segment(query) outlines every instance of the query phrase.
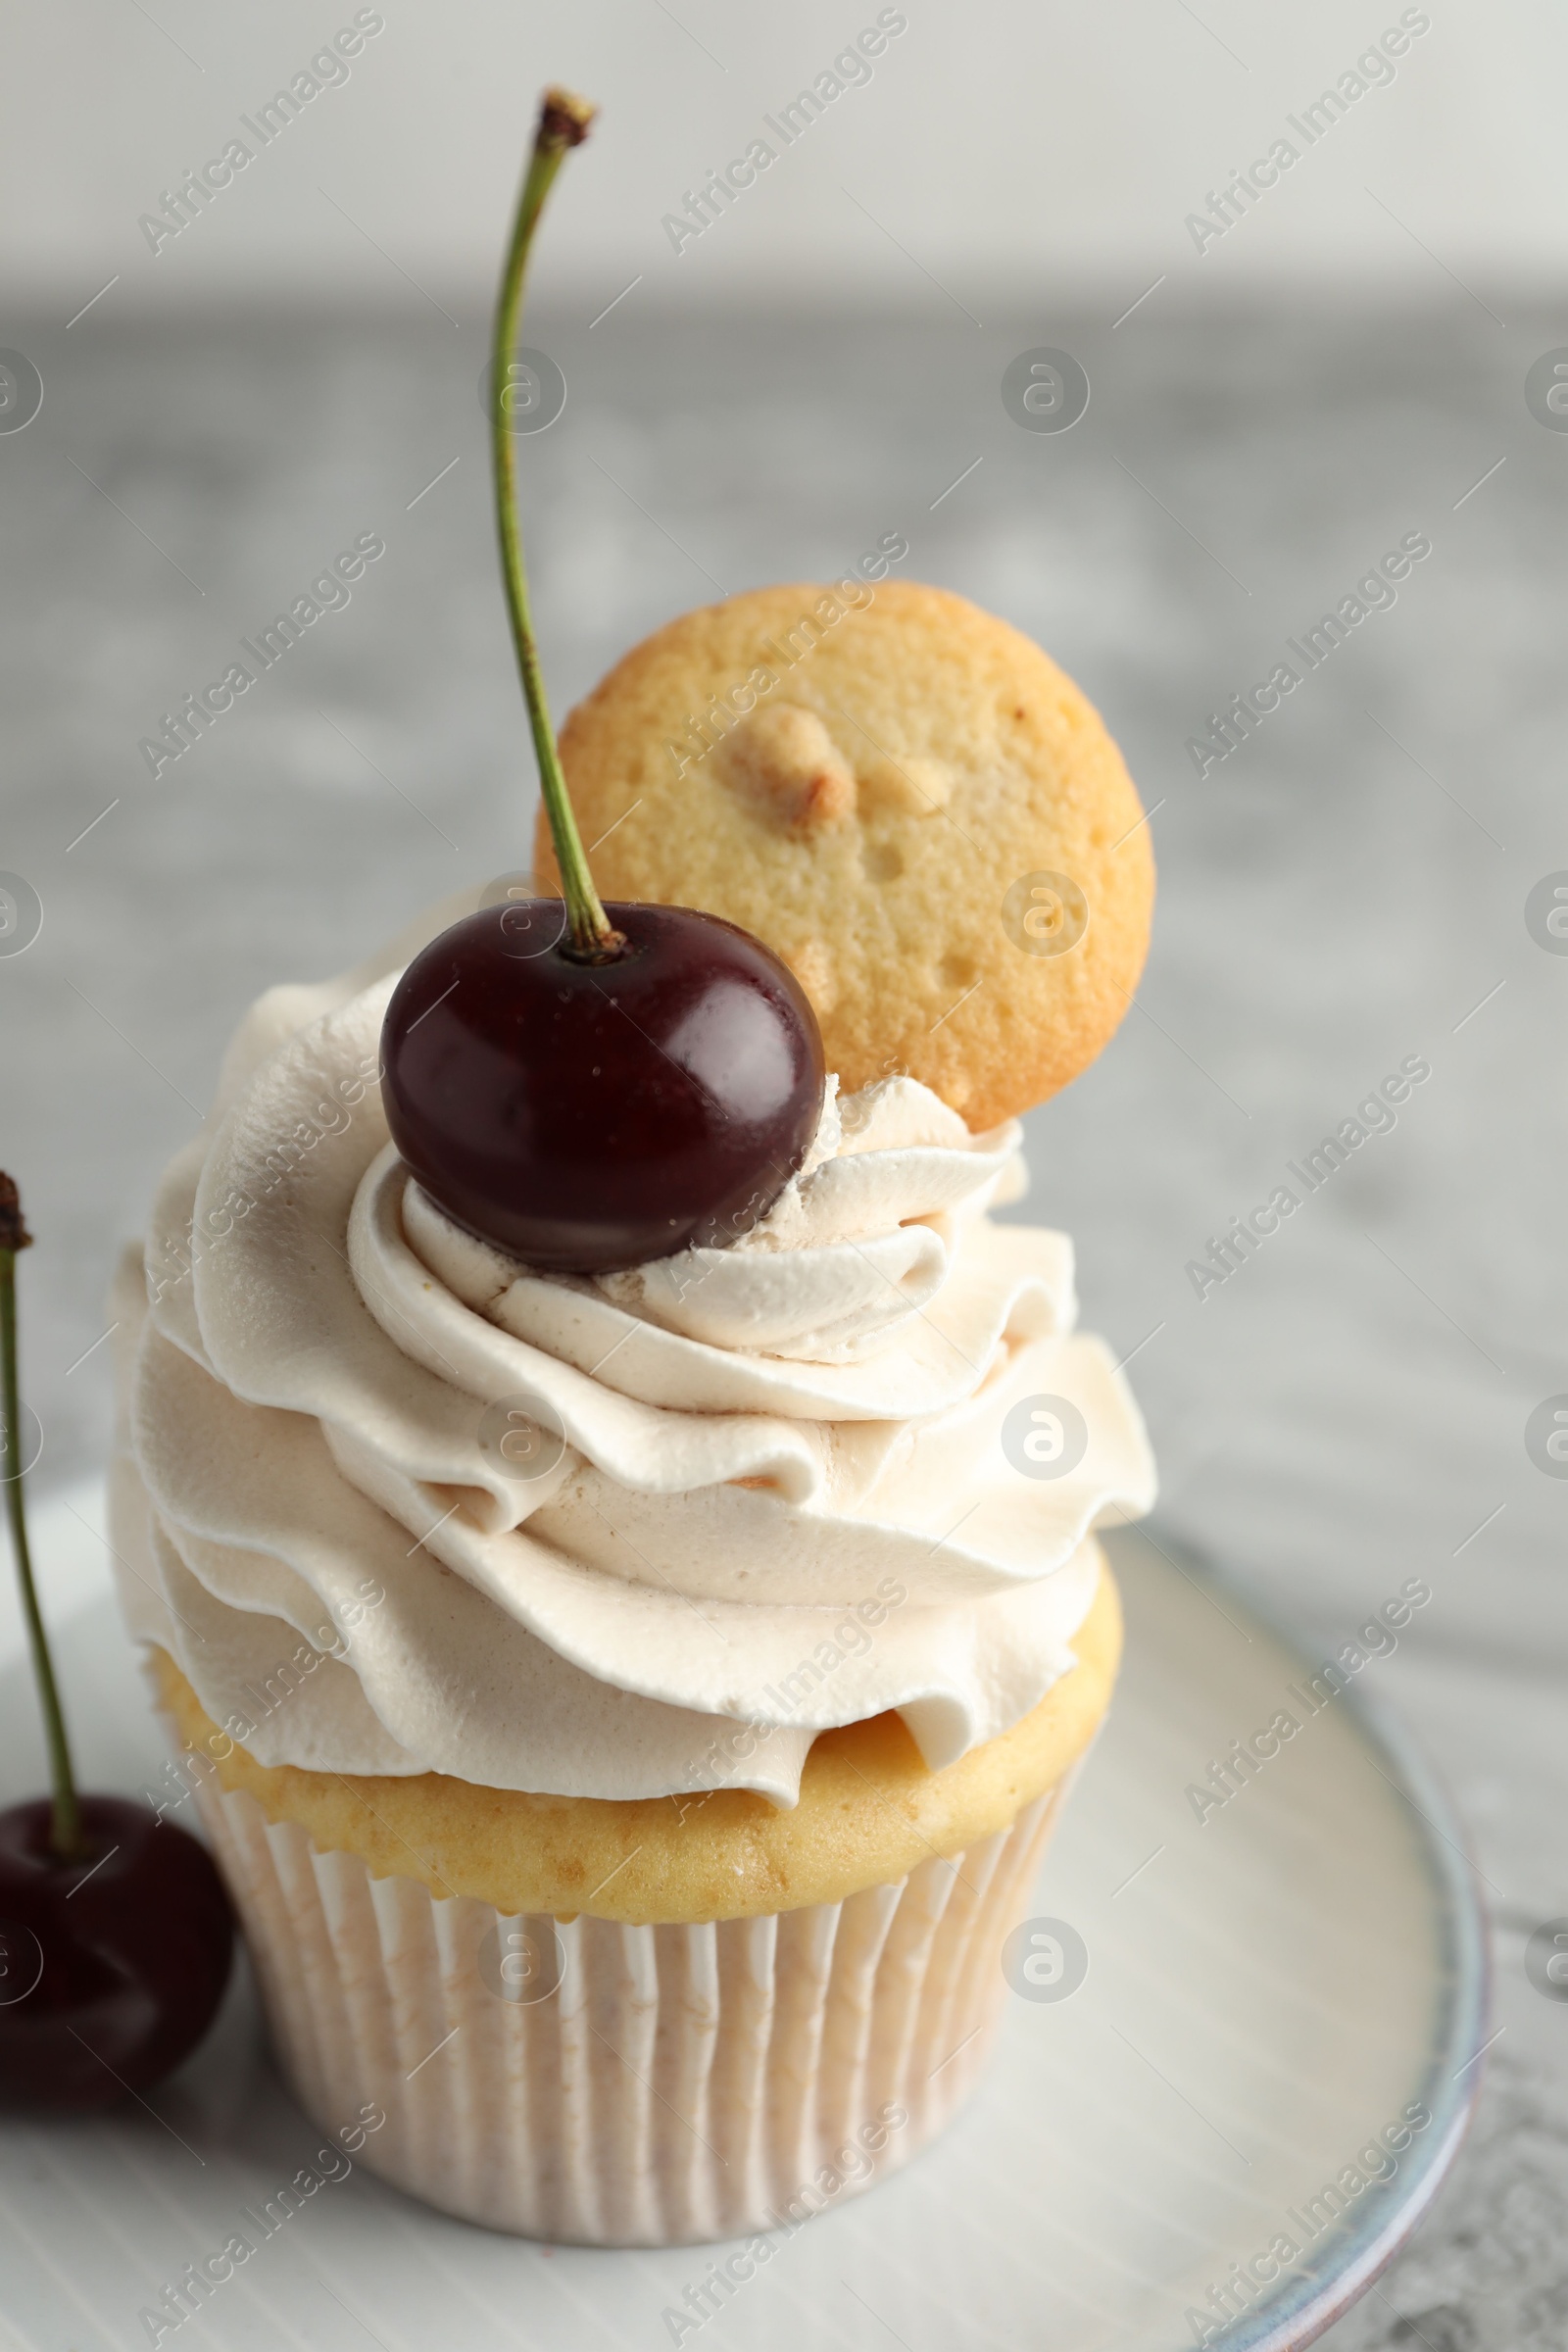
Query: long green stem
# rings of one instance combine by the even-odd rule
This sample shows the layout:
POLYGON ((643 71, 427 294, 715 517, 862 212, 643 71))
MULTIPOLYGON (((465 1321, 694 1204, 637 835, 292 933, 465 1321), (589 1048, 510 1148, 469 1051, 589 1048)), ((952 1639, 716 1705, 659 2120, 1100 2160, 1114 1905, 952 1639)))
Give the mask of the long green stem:
POLYGON ((12 1540, 49 1754, 53 1792, 50 1847, 60 1859, 77 1859, 85 1852, 86 1844, 63 1712, 34 1583, 27 1539, 24 1494, 23 1439, 17 1333, 16 1255, 29 1242, 13 1180, 0 1174, 0 1419, 3 1423, 3 1471, 12 1540))
POLYGON ((595 109, 565 90, 547 89, 506 262, 496 316, 492 363, 491 423, 497 514, 504 582, 544 799, 576 955, 596 960, 612 958, 622 945, 598 897, 568 799, 550 715, 532 620, 517 511, 516 436, 509 429, 504 402, 510 362, 517 344, 527 266, 536 224, 565 152, 585 139, 595 109))

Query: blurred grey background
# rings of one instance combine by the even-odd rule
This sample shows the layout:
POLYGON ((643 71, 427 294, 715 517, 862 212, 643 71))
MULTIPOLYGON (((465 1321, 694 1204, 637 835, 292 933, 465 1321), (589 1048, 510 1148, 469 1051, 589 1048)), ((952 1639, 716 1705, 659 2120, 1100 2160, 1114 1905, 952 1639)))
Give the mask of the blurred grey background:
POLYGON ((309 63, 357 15, 280 3, 240 21, 204 0, 92 0, 13 19, 2 207, 10 409, 0 409, 7 713, 1 867, 34 893, 0 943, 0 1162, 20 1175, 39 1245, 25 1263, 25 1362, 46 1488, 99 1466, 110 1421, 104 1290, 164 1162, 195 1127, 227 1031, 261 988, 350 962, 438 893, 527 862, 534 782, 496 574, 480 395, 488 303, 538 85, 564 77, 601 100, 604 120, 555 200, 526 330, 566 378, 564 412, 524 447, 525 523, 552 695, 561 714, 628 643, 680 609, 763 580, 829 574, 891 529, 908 537, 907 575, 958 589, 1036 635, 1105 711, 1150 808, 1162 896, 1141 1003, 1100 1064, 1030 1122, 1034 1215, 1077 1236, 1085 1312, 1130 1362, 1164 1468, 1164 1525, 1235 1569, 1326 1643, 1416 1574, 1437 1596, 1376 1677, 1421 1732, 1473 1826, 1497 1923, 1499 2042, 1472 2152, 1413 2249, 1329 2340, 1494 2352, 1560 2340, 1568 2014, 1525 1982, 1524 1937, 1568 1907, 1562 1843, 1565 1476, 1544 1444, 1568 1372, 1561 1226, 1568 946, 1545 921, 1568 858, 1560 684, 1568 435, 1546 394, 1568 338, 1563 18, 1543 3, 1295 11, 1237 0, 899 8, 883 53, 698 237, 666 222, 879 13, 658 0, 367 9, 347 77, 309 63), (210 733, 154 780, 137 746, 363 532, 386 553, 210 733), (1199 1298, 1188 1265, 1410 1055, 1432 1075, 1240 1273, 1199 1298), (1408 533, 1432 552, 1239 749, 1200 777, 1186 745, 1408 533), (1093 392, 1070 431, 1022 430, 1000 390, 1008 363, 1041 347, 1071 353, 1093 392), (174 235, 165 200, 237 135, 253 156, 174 235), (1280 137, 1299 159, 1227 225, 1214 199, 1280 137), (241 124, 301 74, 323 84, 265 145, 241 124), (1396 65, 1356 65, 1403 26, 1396 65))

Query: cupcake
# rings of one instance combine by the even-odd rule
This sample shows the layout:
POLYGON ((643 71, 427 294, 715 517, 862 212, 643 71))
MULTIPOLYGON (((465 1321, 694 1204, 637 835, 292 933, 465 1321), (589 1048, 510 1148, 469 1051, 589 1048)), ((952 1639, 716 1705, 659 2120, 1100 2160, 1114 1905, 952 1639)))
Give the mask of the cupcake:
MULTIPOLYGON (((232 1040, 205 1129, 172 1166, 119 1288, 123 1407, 111 1502, 123 1603, 252 1948, 281 2064, 319 2128, 412 2194, 490 2228, 568 2242, 658 2245, 760 2233, 859 2189, 926 2145, 976 2079, 1005 1988, 999 1953, 1112 1690, 1120 1639, 1117 1598, 1093 1530, 1150 1506, 1153 1473, 1134 1403, 1104 1346, 1076 1332, 1071 1245, 1059 1233, 992 1218, 1023 1190, 1018 1113, 1067 1082, 1108 1037, 1142 967, 1153 877, 1136 795, 1098 715, 1037 647, 956 597, 887 582, 888 556, 824 588, 764 590, 674 622, 628 656, 567 723, 559 759, 540 681, 514 517, 503 563, 549 823, 544 879, 450 904, 342 979, 264 995, 232 1040)), ((494 442, 505 516, 517 452, 501 414, 529 241, 553 174, 592 110, 548 93, 502 290, 494 442)))
POLYGON ((975 1134, 920 1081, 896 1076, 826 1101, 804 1167, 751 1233, 616 1274, 543 1277, 474 1238, 430 1201, 390 1143, 375 1071, 382 1019, 411 942, 337 982, 264 996, 230 1045, 212 1119, 172 1168, 116 1303, 129 1359, 113 1513, 122 1599, 252 1947, 279 2055, 298 2097, 327 2133, 379 2118, 361 2160, 430 2203, 497 2228, 563 2241, 658 2244, 753 2232, 904 2163, 942 2126, 975 2077, 1004 1989, 998 1949, 1025 1909, 1041 1847, 1108 1701, 1120 1641, 1116 1594, 1091 1529, 1148 1507, 1152 1468, 1135 1408, 1102 1343, 1073 1333, 1072 1250, 1063 1236, 989 1218, 1019 1184, 1016 1126, 975 1134), (1087 1444, 1060 1476, 1022 1475, 1032 1437, 1044 1469, 1074 1412, 1087 1444))

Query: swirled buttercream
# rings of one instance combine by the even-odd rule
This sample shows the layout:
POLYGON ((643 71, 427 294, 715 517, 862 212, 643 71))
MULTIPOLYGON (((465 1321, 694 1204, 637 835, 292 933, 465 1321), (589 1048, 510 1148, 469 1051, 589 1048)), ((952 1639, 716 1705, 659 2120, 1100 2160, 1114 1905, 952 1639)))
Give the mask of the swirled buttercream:
POLYGON ((123 1603, 133 1632, 171 1651, 213 1719, 262 1761, 355 1773, 441 1772, 480 1785, 616 1799, 743 1787, 789 1806, 816 1732, 896 1708, 934 1769, 1010 1727, 1065 1672, 1101 1568, 1091 1530, 1149 1508, 1153 1474, 1137 1408, 1102 1342, 1075 1334, 1071 1246, 1062 1235, 989 1218, 1022 1188, 1017 1127, 978 1136, 917 1082, 896 1077, 840 1102, 832 1082, 808 1159, 764 1218, 726 1249, 701 1249, 599 1279, 539 1276, 458 1228, 421 1193, 388 1142, 376 1079, 379 1027, 397 971, 461 907, 448 904, 369 964, 318 988, 270 991, 235 1035, 208 1124, 164 1178, 146 1250, 127 1260, 119 1311, 127 1341, 114 1511, 123 1603))

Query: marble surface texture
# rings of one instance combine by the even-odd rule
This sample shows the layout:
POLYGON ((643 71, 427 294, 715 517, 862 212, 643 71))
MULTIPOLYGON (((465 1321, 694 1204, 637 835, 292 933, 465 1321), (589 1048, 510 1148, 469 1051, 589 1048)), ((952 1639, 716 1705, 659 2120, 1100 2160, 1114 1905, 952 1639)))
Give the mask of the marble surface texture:
MULTIPOLYGON (((896 528, 910 540, 907 573, 959 589, 1037 635, 1103 709, 1145 795, 1162 878, 1154 948, 1138 1006, 1098 1066, 1029 1121, 1034 1216, 1076 1235, 1086 1319, 1128 1356, 1162 1464, 1164 1527, 1230 1565, 1327 1648, 1417 1575, 1435 1596, 1368 1678, 1412 1723, 1470 1824, 1496 1927, 1496 2039, 1476 2130, 1456 2175, 1408 2252, 1328 2339, 1340 2351, 1519 2352, 1560 2343, 1568 2302, 1568 2010, 1527 1981, 1525 1939, 1568 1907, 1564 1843, 1567 1480, 1525 1439, 1531 1413, 1568 1385, 1562 1220, 1568 960, 1526 927, 1532 887, 1568 864, 1560 693, 1567 442, 1526 409, 1525 369, 1562 337, 1561 316, 1454 290, 1450 307, 1361 314, 1334 300, 1244 315, 1019 316, 978 327, 934 293, 918 317, 539 319, 531 331, 566 373, 567 409, 525 452, 530 545, 552 695, 562 711, 628 642, 681 608, 761 580, 827 574, 896 528), (1433 552, 1242 748, 1200 779, 1185 742, 1406 534, 1433 552), (1187 1264, 1409 1055, 1432 1075, 1239 1273, 1199 1298, 1187 1264), (1070 349, 1094 384, 1089 414, 1065 434, 1020 431, 998 397, 1005 363, 1041 343, 1070 349)), ((40 416, 0 445, 8 694, 2 865, 38 892, 43 932, 0 966, 0 1162, 21 1176, 39 1245, 26 1263, 26 1364, 49 1487, 101 1461, 109 1424, 104 1298, 116 1248, 143 1219, 157 1170, 193 1129, 231 1023, 266 984, 338 969, 443 889, 526 863, 534 786, 495 576, 478 385, 484 325, 411 297, 408 311, 349 317, 221 317, 176 327, 15 323, 48 389, 40 416), (382 534, 386 556, 214 732, 154 782, 137 743, 360 532, 382 534)))

